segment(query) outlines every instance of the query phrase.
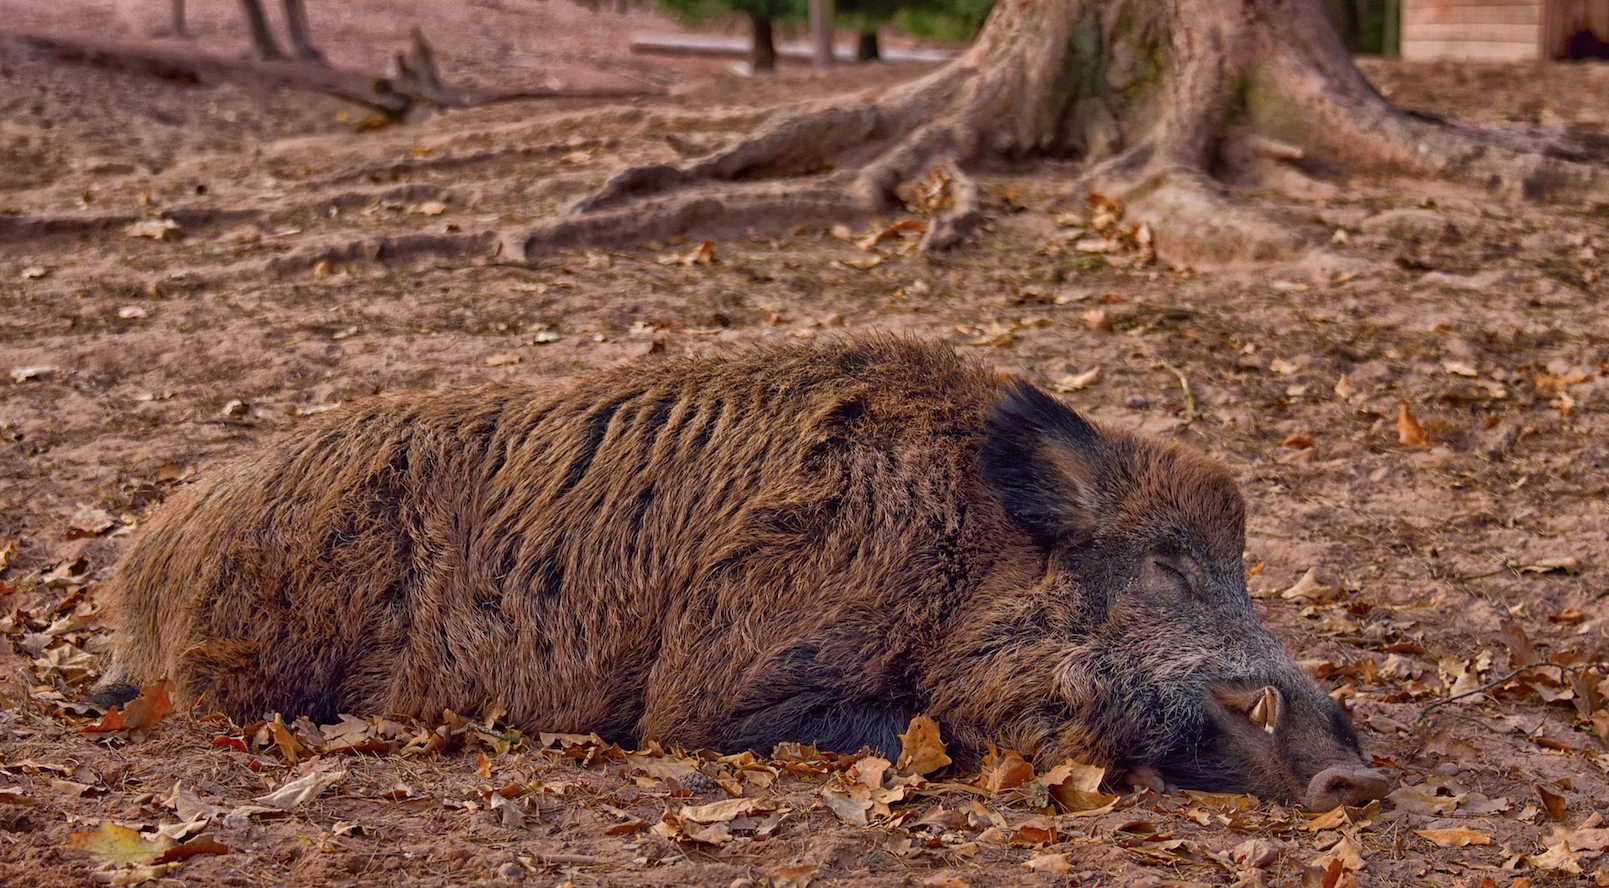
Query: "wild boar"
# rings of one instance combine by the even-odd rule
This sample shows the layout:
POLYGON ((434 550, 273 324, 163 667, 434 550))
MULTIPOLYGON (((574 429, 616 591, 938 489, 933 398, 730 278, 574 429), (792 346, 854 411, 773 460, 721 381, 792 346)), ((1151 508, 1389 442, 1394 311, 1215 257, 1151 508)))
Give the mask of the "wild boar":
POLYGON ((963 763, 991 742, 1050 765, 1069 757, 1149 772, 1178 787, 1263 794, 1323 809, 1382 796, 1386 782, 1366 767, 1345 712, 1299 669, 1256 615, 1244 584, 1244 502, 1225 467, 1186 447, 1093 424, 1027 382, 1007 380, 941 346, 893 338, 851 338, 823 344, 755 347, 722 357, 680 357, 592 373, 561 387, 514 386, 382 397, 357 404, 217 471, 166 505, 143 529, 111 582, 117 631, 114 661, 95 699, 105 705, 131 696, 138 685, 167 675, 193 704, 248 720, 272 711, 330 721, 339 713, 498 712, 524 731, 593 731, 626 745, 654 740, 721 750, 769 749, 782 740, 897 753, 896 735, 916 713, 934 716, 963 763))

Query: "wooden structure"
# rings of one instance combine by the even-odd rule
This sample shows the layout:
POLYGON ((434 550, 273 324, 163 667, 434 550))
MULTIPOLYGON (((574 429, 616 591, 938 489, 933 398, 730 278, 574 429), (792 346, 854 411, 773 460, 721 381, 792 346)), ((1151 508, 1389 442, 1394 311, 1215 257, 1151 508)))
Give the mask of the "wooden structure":
POLYGON ((1609 0, 1401 0, 1401 57, 1408 60, 1524 61, 1568 58, 1571 38, 1584 28, 1593 31, 1601 41, 1609 41, 1609 0))

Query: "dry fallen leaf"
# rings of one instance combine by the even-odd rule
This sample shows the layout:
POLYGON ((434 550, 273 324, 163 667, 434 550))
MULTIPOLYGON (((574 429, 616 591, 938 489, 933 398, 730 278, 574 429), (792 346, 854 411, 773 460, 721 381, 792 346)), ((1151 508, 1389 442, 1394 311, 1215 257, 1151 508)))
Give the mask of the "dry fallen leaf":
POLYGON ((942 741, 938 724, 927 716, 920 715, 913 717, 905 733, 898 736, 902 746, 895 768, 902 774, 921 776, 929 774, 951 764, 951 760, 942 741))
POLYGON ((58 372, 59 367, 42 365, 40 366, 30 366, 13 368, 9 374, 13 382, 20 384, 25 382, 50 376, 58 372))
POLYGON ((117 867, 153 863, 172 843, 148 840, 136 830, 105 820, 97 830, 70 833, 69 846, 88 851, 99 860, 117 867))
POLYGON ((1079 319, 1090 331, 1112 333, 1115 325, 1106 310, 1097 308, 1079 312, 1079 319))
POLYGON ((990 793, 997 793, 1022 786, 1034 779, 1034 768, 1021 755, 1013 751, 1008 750, 996 755, 985 756, 982 786, 990 793))
POLYGON ((729 822, 741 815, 752 813, 758 809, 760 804, 757 800, 750 798, 735 798, 698 806, 683 807, 679 813, 680 819, 707 824, 729 822))
POLYGON ((1121 796, 1101 792, 1100 788, 1106 777, 1106 768, 1069 760, 1052 768, 1042 776, 1040 781, 1048 790, 1050 795, 1066 812, 1088 816, 1112 807, 1121 796))
POLYGON ((704 240, 687 252, 681 253, 668 253, 660 256, 657 260, 658 264, 665 265, 680 265, 685 266, 714 264, 714 240, 704 240))
POLYGON ((855 268, 863 270, 871 269, 883 263, 883 256, 877 255, 860 258, 837 260, 837 264, 842 266, 855 268))
POLYGON ((98 859, 115 867, 124 867, 173 863, 201 854, 225 854, 230 849, 208 836, 198 836, 181 843, 165 836, 149 839, 134 829, 106 820, 97 830, 70 833, 69 846, 89 852, 98 859))
POLYGON ((1022 867, 1033 872, 1042 872, 1060 875, 1070 874, 1074 869, 1067 853, 1058 853, 1054 854, 1040 854, 1022 863, 1022 867))
POLYGON ((1408 408, 1404 406, 1400 411, 1398 421, 1399 442, 1404 446, 1415 447, 1426 447, 1430 443, 1427 434, 1408 408))
POLYGON ((1246 840, 1230 850, 1231 859, 1240 865, 1256 869, 1268 867, 1276 861, 1284 849, 1283 843, 1260 838, 1246 840))
POLYGON ((287 761, 293 764, 310 757, 310 753, 306 750, 301 742, 292 734, 284 723, 281 715, 276 713, 273 720, 265 725, 275 744, 287 761))
POLYGON ((171 219, 161 218, 143 220, 133 223, 123 230, 128 237, 143 237, 161 241, 171 241, 180 239, 184 233, 183 228, 171 219))
POLYGON ((1395 811, 1413 814, 1437 816, 1446 816, 1452 814, 1465 797, 1464 795, 1441 796, 1418 787, 1408 786, 1398 786, 1386 798, 1393 803, 1395 811))
POLYGON ((1544 574, 1553 572, 1576 573, 1579 567, 1579 560, 1573 556, 1559 556, 1539 559, 1529 564, 1512 564, 1516 569, 1526 573, 1544 574))
POLYGON ((868 825, 868 812, 872 805, 870 801, 857 800, 840 791, 831 789, 822 791, 822 798, 826 806, 845 822, 852 825, 864 827, 868 825))
POLYGON ((1545 845, 1545 850, 1542 854, 1528 856, 1524 859, 1536 867, 1545 871, 1578 874, 1582 872, 1577 854, 1571 851, 1566 842, 1560 841, 1545 845))
POLYGON ((512 829, 523 829, 525 825, 525 811, 513 800, 495 792, 490 794, 487 803, 490 808, 498 813, 501 824, 505 827, 512 829))
POLYGON ((1352 383, 1347 374, 1343 373, 1339 378, 1334 388, 1334 393, 1338 399, 1345 401, 1349 400, 1360 392, 1357 386, 1352 383))
POLYGON ((183 821, 209 820, 222 813, 219 808, 203 801, 193 793, 183 788, 182 783, 176 783, 172 789, 159 800, 161 804, 174 810, 175 814, 183 821))
POLYGON ((866 756, 849 768, 845 775, 847 780, 859 783, 870 789, 877 789, 882 786, 887 771, 892 767, 892 763, 888 760, 879 756, 866 756))
POLYGON ((780 867, 770 881, 772 888, 808 888, 814 875, 817 871, 817 867, 807 864, 780 867))
POLYGON ((1489 835, 1464 827, 1457 828, 1413 830, 1416 834, 1426 839, 1439 847, 1465 847, 1471 845, 1489 845, 1492 841, 1489 835))
POLYGON ((1535 789, 1541 800, 1549 820, 1556 822, 1561 822, 1565 820, 1567 813, 1567 802, 1564 797, 1540 785, 1535 785, 1535 789))
POLYGON ((316 798, 326 790, 346 777, 347 773, 343 768, 326 771, 315 771, 288 782, 273 792, 258 797, 255 801, 264 806, 283 811, 288 811, 316 798))
POLYGON ((1281 598, 1293 601, 1316 602, 1327 601, 1338 597, 1339 591, 1336 587, 1323 584, 1318 579, 1317 568, 1313 567, 1303 574, 1294 585, 1280 593, 1281 598))
POLYGON ((883 228, 875 230, 856 241, 856 246, 863 251, 869 252, 876 248, 882 241, 903 236, 919 237, 926 229, 926 223, 916 219, 906 219, 883 228))
POLYGON ((171 695, 174 685, 169 679, 163 679, 142 689, 139 695, 125 707, 112 709, 97 723, 81 729, 86 733, 96 733, 123 730, 138 730, 154 725, 173 710, 171 695))
POLYGON ((1602 819, 1593 814, 1586 822, 1589 826, 1573 829, 1556 825, 1545 844, 1561 843, 1571 851, 1609 851, 1609 828, 1591 825, 1602 823, 1602 819))
POLYGON ((414 211, 420 214, 430 216, 438 216, 443 214, 446 210, 447 206, 443 201, 437 200, 427 200, 418 204, 414 207, 414 211))
POLYGON ((1335 845, 1314 859, 1313 865, 1323 868, 1328 869, 1335 863, 1340 863, 1345 870, 1356 871, 1363 869, 1366 865, 1358 847, 1354 844, 1350 838, 1343 836, 1335 845))
POLYGON ((69 530, 67 535, 68 539, 98 536, 114 526, 117 522, 110 512, 94 506, 84 505, 77 510, 68 522, 69 530))
POLYGON ((1096 366, 1088 370, 1075 374, 1064 376, 1052 383, 1053 390, 1062 393, 1076 392, 1088 387, 1098 380, 1101 373, 1101 366, 1096 366))

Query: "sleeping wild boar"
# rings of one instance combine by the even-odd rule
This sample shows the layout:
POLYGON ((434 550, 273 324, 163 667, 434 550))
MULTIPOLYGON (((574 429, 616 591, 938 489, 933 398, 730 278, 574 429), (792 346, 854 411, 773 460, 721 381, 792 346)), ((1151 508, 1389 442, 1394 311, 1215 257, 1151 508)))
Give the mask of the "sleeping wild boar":
POLYGON ((1093 425, 1028 383, 1007 380, 938 346, 879 337, 647 362, 584 376, 565 387, 507 386, 376 398, 343 410, 221 469, 168 503, 146 526, 111 582, 118 634, 114 662, 93 700, 105 705, 129 698, 140 683, 170 676, 188 701, 245 720, 274 711, 332 721, 336 713, 504 712, 507 723, 528 731, 595 732, 626 745, 651 739, 719 750, 768 749, 781 741, 898 752, 897 734, 916 713, 936 717, 960 762, 974 761, 987 741, 1050 765, 1069 757, 1149 772, 1180 788, 1251 792, 1324 809, 1383 796, 1385 780, 1364 766, 1355 734, 1341 708, 1299 669, 1255 614, 1243 581, 1243 501, 1224 467, 1182 446, 1093 425))

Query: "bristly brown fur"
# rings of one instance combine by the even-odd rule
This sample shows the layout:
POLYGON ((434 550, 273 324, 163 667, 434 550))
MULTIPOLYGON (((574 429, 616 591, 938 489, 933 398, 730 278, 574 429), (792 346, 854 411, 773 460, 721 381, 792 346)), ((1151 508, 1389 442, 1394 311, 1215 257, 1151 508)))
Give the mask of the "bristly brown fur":
MULTIPOLYGON (((1047 396, 931 345, 877 337, 638 363, 551 387, 508 386, 375 398, 329 417, 208 476, 150 520, 113 580, 119 637, 107 685, 170 676, 194 703, 245 720, 273 711, 331 719, 339 712, 498 713, 522 730, 593 731, 626 744, 652 739, 722 749, 761 748, 789 739, 852 751, 864 744, 897 751, 894 735, 918 712, 937 716, 963 760, 991 741, 1049 761, 1067 755, 1120 764, 1160 763, 1211 724, 1202 695, 1216 681, 1276 683, 1295 709, 1323 693, 1302 675, 1249 609, 1241 574, 1243 504, 1226 470, 1188 449, 1091 426, 1047 396), (1193 598, 1145 566, 1157 551, 1196 564, 1204 583, 1193 598)), ((1292 753, 1291 783, 1357 751, 1292 753)), ((1251 773, 1246 789, 1270 783, 1251 773)))

